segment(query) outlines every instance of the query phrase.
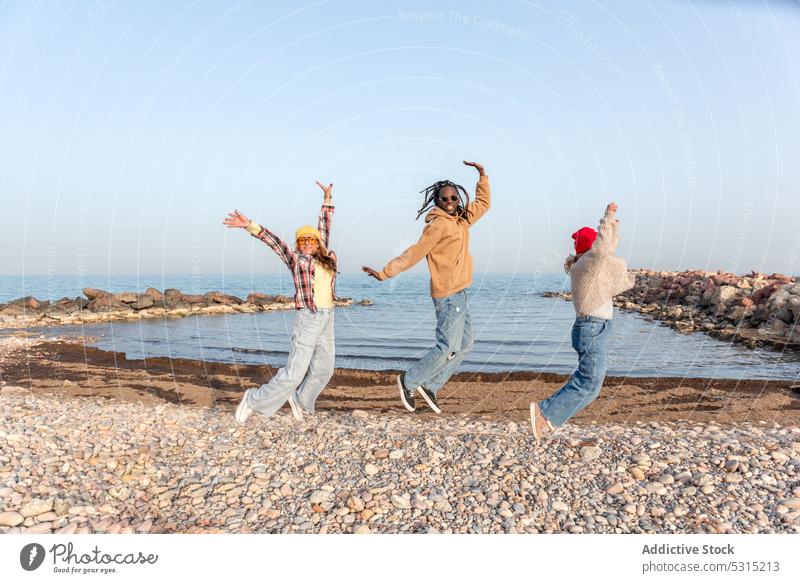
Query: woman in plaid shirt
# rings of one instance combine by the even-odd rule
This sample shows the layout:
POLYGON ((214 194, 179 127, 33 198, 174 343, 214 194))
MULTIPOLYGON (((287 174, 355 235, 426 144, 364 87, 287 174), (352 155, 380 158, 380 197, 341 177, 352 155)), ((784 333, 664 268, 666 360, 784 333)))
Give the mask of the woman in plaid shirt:
POLYGON ((235 210, 223 222, 230 228, 242 228, 271 247, 292 272, 295 288, 295 304, 297 311, 293 327, 288 363, 267 383, 260 387, 246 390, 236 412, 236 420, 242 425, 254 411, 270 416, 288 401, 295 419, 302 420, 304 412, 313 413, 315 401, 332 376, 335 356, 334 339, 334 320, 335 282, 337 266, 336 254, 328 249, 332 215, 334 210, 331 200, 332 184, 326 185, 316 182, 325 193, 317 228, 306 225, 296 231, 296 245, 294 249, 272 232, 235 210))

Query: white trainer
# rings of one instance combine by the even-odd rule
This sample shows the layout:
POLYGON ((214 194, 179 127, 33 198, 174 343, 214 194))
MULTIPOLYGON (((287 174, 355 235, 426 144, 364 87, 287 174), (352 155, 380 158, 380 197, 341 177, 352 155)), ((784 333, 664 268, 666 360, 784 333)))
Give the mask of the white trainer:
POLYGON ((296 393, 292 392, 291 396, 289 397, 288 401, 290 405, 292 414, 295 420, 299 421, 303 421, 303 411, 300 405, 296 400, 296 393))
POLYGON ((253 389, 247 389, 244 393, 243 397, 238 406, 235 413, 235 419, 239 424, 244 425, 249 417, 254 411, 249 405, 247 401, 248 395, 253 389))

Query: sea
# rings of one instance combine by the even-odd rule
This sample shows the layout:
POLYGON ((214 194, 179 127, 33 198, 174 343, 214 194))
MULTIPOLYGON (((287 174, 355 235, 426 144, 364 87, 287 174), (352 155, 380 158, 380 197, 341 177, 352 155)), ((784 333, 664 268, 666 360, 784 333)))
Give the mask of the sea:
MULTIPOLYGON (((486 274, 476 274, 467 294, 476 343, 460 370, 490 372, 526 371, 568 373, 574 370, 577 360, 569 339, 575 314, 571 303, 558 298, 544 298, 541 292, 567 290, 570 284, 565 274, 486 274)), ((150 357, 190 358, 221 362, 281 366, 286 362, 295 310, 246 314, 197 316, 37 329, 39 335, 84 338, 99 349, 124 352, 129 360, 150 357)), ((338 296, 372 300, 373 305, 340 308, 335 311, 336 367, 375 370, 404 370, 434 344, 435 318, 427 274, 408 273, 380 283, 362 273, 344 273, 337 278, 338 296)), ((609 348, 609 376, 657 376, 732 379, 800 379, 800 354, 762 348, 753 350, 699 333, 681 334, 644 316, 615 309, 609 348)), ((0 303, 27 295, 50 301, 81 296, 83 287, 95 287, 113 292, 176 288, 190 294, 216 290, 243 298, 252 292, 293 295, 292 278, 287 274, 137 274, 0 276, 0 303)))

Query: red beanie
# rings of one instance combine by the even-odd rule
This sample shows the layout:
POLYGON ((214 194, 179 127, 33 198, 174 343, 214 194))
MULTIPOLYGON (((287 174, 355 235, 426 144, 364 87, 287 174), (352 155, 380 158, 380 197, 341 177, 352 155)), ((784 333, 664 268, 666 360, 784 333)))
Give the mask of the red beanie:
POLYGON ((575 242, 574 246, 576 254, 580 254, 590 250, 597 236, 597 232, 593 229, 589 227, 584 227, 572 234, 572 237, 575 242))

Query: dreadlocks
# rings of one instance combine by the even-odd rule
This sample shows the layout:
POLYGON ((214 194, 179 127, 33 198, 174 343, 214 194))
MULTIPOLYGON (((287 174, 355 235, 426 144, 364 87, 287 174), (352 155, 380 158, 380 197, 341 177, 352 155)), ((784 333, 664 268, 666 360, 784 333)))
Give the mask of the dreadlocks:
POLYGON ((459 205, 456 211, 457 216, 468 220, 472 213, 468 209, 469 199, 469 195, 463 186, 456 184, 449 180, 443 180, 435 183, 421 191, 425 195, 422 207, 419 209, 418 214, 415 220, 418 220, 420 216, 435 205, 439 192, 446 187, 452 187, 457 192, 459 199, 459 205))

